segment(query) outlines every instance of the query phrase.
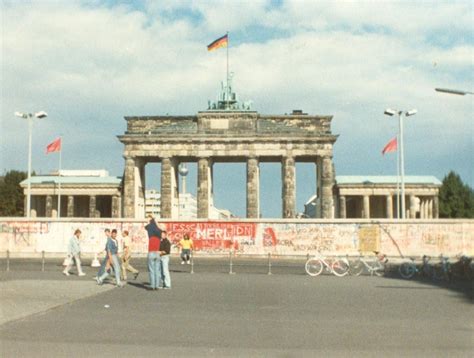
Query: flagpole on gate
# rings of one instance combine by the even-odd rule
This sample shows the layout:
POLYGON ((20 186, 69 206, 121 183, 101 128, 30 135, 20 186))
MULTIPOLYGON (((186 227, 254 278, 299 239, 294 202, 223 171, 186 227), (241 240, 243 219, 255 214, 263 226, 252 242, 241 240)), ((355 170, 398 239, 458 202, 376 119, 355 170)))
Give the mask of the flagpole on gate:
MULTIPOLYGON (((62 142, 59 152, 59 160, 58 179, 58 218, 62 217, 61 216, 61 175, 62 149, 62 142)), ((61 143, 62 141, 62 139, 60 136, 61 143)))
POLYGON ((230 47, 229 39, 229 33, 228 31, 226 32, 227 38, 227 64, 226 68, 227 76, 227 108, 229 104, 230 92, 231 92, 229 86, 229 45, 230 47))

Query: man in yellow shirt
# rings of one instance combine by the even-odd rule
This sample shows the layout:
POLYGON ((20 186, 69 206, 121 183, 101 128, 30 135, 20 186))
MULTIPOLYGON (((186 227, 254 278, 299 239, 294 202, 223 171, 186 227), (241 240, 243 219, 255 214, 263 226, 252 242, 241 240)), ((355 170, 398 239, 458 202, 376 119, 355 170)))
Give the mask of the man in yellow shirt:
POLYGON ((181 253, 182 265, 186 263, 190 265, 190 257, 191 251, 193 248, 193 242, 190 238, 188 234, 184 234, 184 238, 180 240, 179 245, 182 249, 181 253))

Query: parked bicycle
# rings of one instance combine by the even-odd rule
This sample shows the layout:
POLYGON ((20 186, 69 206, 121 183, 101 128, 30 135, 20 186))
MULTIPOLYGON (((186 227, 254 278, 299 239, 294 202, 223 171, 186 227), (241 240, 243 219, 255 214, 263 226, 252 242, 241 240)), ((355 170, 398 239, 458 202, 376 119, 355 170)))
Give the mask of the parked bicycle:
POLYGON ((366 258, 362 256, 351 262, 350 267, 350 274, 352 275, 359 276, 366 269, 372 277, 375 273, 376 276, 383 276, 385 272, 385 264, 389 261, 385 254, 381 254, 381 253, 377 251, 372 251, 375 255, 374 257, 366 258))
POLYGON ((434 265, 430 263, 431 257, 424 254, 420 267, 415 262, 415 258, 411 257, 409 261, 403 262, 399 267, 399 273, 402 278, 407 279, 411 279, 416 275, 420 275, 426 278, 430 278, 434 280, 450 280, 450 264, 448 258, 440 254, 440 260, 439 264, 434 265))
POLYGON ((474 264, 472 258, 462 254, 457 256, 459 260, 451 265, 451 275, 454 279, 469 280, 474 280, 474 264))
POLYGON ((311 276, 316 276, 320 275, 323 271, 323 269, 328 272, 340 277, 347 275, 349 272, 349 263, 347 259, 343 258, 343 259, 339 258, 329 259, 326 258, 321 255, 317 255, 309 259, 308 259, 305 265, 305 269, 307 274, 311 276))

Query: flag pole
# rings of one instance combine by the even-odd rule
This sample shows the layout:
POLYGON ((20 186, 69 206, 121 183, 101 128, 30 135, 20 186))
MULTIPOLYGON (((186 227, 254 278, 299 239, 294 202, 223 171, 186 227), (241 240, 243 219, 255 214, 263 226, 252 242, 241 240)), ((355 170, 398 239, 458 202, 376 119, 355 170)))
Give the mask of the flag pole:
POLYGON ((61 146, 59 152, 59 160, 58 179, 58 218, 62 217, 61 216, 61 170, 62 152, 62 139, 60 136, 61 146))
POLYGON ((227 102, 227 108, 229 105, 230 92, 229 81, 229 45, 230 47, 229 38, 229 33, 228 31, 226 32, 227 38, 227 64, 226 68, 227 82, 227 94, 226 98, 227 102))

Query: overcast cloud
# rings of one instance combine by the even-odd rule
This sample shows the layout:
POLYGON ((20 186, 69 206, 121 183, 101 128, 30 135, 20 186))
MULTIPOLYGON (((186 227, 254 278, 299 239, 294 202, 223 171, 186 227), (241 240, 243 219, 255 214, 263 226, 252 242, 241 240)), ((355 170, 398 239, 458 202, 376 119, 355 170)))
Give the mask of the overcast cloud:
MULTIPOLYGON (((0 170, 4 171, 12 169, 27 170, 27 125, 12 114, 16 111, 48 111, 49 118, 34 123, 33 150, 33 167, 38 172, 47 173, 58 168, 56 155, 45 155, 45 146, 61 134, 63 138, 63 167, 69 169, 107 169, 114 175, 123 175, 122 146, 115 137, 125 131, 125 115, 193 114, 207 108, 207 99, 214 99, 225 76, 225 49, 207 53, 206 45, 229 30, 231 71, 235 73, 234 88, 242 100, 252 99, 255 110, 263 114, 283 114, 299 108, 311 114, 333 115, 333 133, 340 135, 335 147, 335 162, 337 175, 395 175, 396 155, 381 156, 381 149, 397 132, 397 121, 383 115, 384 108, 408 109, 417 108, 419 113, 405 122, 406 175, 433 175, 441 179, 450 170, 458 171, 464 181, 474 186, 473 159, 473 96, 465 97, 436 93, 435 86, 473 91, 473 2, 467 1, 395 2, 343 1, 217 1, 213 2, 137 1, 132 4, 110 1, 2 1, 1 102, 0 170)), ((218 206, 225 206, 242 216, 245 210, 244 178, 238 178, 236 184, 241 190, 231 190, 222 185, 216 192, 218 206)), ((217 182, 230 183, 244 170, 237 168, 222 173, 217 182)), ((265 216, 278 216, 281 207, 271 208, 272 198, 262 198, 265 216)), ((299 189, 298 212, 314 189, 313 185, 299 189)), ((315 179, 311 168, 303 168, 298 183, 315 179)), ((265 188, 279 197, 281 189, 262 179, 265 188)))

